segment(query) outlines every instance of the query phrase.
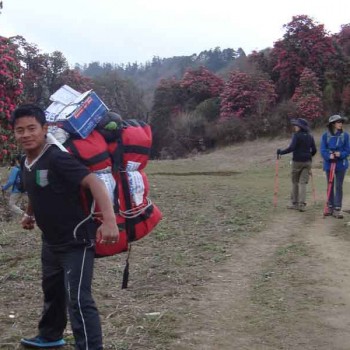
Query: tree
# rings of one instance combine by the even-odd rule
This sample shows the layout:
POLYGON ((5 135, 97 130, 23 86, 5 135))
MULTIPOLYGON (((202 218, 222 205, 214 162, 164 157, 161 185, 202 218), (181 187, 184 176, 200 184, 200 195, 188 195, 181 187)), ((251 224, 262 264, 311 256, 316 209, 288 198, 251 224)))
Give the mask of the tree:
POLYGON ((233 71, 221 94, 221 102, 220 119, 226 119, 233 118, 246 119, 253 116, 261 118, 267 114, 275 104, 276 96, 274 85, 267 77, 261 74, 250 74, 233 71))
POLYGON ((130 80, 122 79, 117 72, 115 68, 109 72, 107 72, 93 79, 93 87, 96 92, 106 104, 111 109, 121 114, 123 118, 131 118, 144 119, 146 113, 142 98, 142 93, 130 80))
POLYGON ((152 148, 153 156, 158 156, 162 150, 171 143, 174 136, 172 131, 173 127, 173 119, 177 117, 182 111, 182 106, 185 100, 185 91, 180 82, 174 78, 170 79, 165 79, 161 80, 156 90, 155 90, 153 106, 151 112, 151 122, 153 133, 153 144, 152 148))
POLYGON ((218 77, 207 69, 202 66, 195 70, 188 70, 184 75, 180 82, 180 86, 186 91, 187 95, 187 99, 185 107, 187 109, 192 110, 200 103, 210 98, 219 96, 223 89, 224 83, 222 79, 218 77))
POLYGON ((350 84, 349 84, 343 89, 342 98, 342 103, 341 110, 345 115, 349 115, 350 113, 350 84))
POLYGON ((323 111, 321 98, 322 94, 318 83, 316 75, 311 69, 305 68, 302 73, 300 77, 300 81, 299 85, 296 89, 294 94, 291 100, 297 105, 297 114, 301 117, 313 122, 318 120, 322 117, 323 111))
POLYGON ((350 23, 344 25, 343 26, 342 24, 340 32, 336 35, 336 39, 343 51, 346 56, 350 57, 350 23))
POLYGON ((325 30, 323 25, 318 24, 307 16, 303 15, 293 17, 291 22, 285 25, 286 32, 283 37, 283 39, 276 42, 271 54, 276 63, 272 69, 278 74, 276 79, 278 91, 281 98, 288 98, 293 95, 295 89, 299 81, 301 74, 305 68, 309 68, 313 70, 320 82, 322 90, 325 84, 324 73, 330 65, 335 54, 335 50, 333 45, 332 38, 325 30))
POLYGON ((0 142, 0 161, 8 160, 16 149, 12 134, 11 127, 9 123, 9 120, 11 113, 19 102, 23 90, 23 86, 20 79, 21 75, 21 68, 17 56, 16 48, 11 43, 9 39, 0 36, 0 142))
POLYGON ((9 39, 16 46, 18 54, 18 58, 21 64, 22 70, 21 80, 23 84, 23 95, 22 97, 24 101, 44 105, 44 97, 48 98, 47 94, 48 86, 47 88, 46 74, 47 70, 46 65, 46 59, 45 55, 41 54, 39 48, 34 44, 29 44, 23 36, 16 36, 9 39))
POLYGON ((85 77, 76 69, 66 69, 60 73, 52 83, 52 85, 50 89, 51 94, 64 85, 67 85, 80 92, 84 92, 93 88, 93 82, 91 78, 85 77))

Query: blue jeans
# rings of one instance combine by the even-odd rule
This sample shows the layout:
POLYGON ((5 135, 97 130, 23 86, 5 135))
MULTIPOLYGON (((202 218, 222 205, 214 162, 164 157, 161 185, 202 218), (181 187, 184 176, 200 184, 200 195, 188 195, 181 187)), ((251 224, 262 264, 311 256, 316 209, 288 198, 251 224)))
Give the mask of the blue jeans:
MULTIPOLYGON (((343 184, 346 171, 346 169, 342 169, 344 170, 336 170, 334 176, 330 193, 327 204, 329 208, 341 209, 342 208, 343 188, 343 184), (334 187, 335 189, 335 195, 334 192, 334 187)), ((330 171, 326 171, 327 178, 327 182, 329 186, 329 181, 330 171)), ((328 187, 327 185, 327 189, 328 191, 328 187)))

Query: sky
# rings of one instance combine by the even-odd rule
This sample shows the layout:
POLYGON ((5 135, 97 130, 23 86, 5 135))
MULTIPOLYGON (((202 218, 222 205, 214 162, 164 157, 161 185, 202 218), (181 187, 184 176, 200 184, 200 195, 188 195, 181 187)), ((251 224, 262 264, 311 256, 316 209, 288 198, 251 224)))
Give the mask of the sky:
POLYGON ((326 30, 333 34, 339 32, 341 25, 350 23, 350 0, 321 1, 317 0, 217 0, 213 1, 197 0, 83 0, 2 0, 3 8, 0 17, 0 35, 4 36, 21 35, 30 43, 36 44, 42 53, 50 53, 57 50, 63 53, 70 65, 89 63, 94 61, 121 64, 151 61, 154 56, 165 58, 176 56, 188 56, 217 47, 237 49, 242 48, 247 55, 252 51, 272 47, 274 42, 282 38, 285 32, 283 26, 291 21, 294 15, 308 15, 316 22, 324 25, 326 30))

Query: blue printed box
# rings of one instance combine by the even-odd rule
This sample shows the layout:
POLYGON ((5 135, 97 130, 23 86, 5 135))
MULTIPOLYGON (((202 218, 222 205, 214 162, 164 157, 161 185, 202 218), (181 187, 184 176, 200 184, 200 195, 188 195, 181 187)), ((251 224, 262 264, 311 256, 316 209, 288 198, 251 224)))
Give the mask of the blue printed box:
POLYGON ((91 90, 84 93, 67 106, 60 112, 55 124, 70 133, 77 134, 84 138, 86 138, 93 130, 109 109, 97 95, 96 93, 91 90))

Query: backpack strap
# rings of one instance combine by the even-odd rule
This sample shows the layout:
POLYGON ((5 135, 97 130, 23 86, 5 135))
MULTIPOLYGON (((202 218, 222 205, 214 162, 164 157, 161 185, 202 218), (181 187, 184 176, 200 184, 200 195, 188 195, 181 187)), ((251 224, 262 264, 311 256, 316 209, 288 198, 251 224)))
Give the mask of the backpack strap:
POLYGON ((344 143, 345 135, 344 137, 344 132, 341 133, 340 136, 333 135, 332 136, 328 130, 327 135, 327 146, 329 146, 329 142, 332 137, 337 137, 336 147, 337 146, 338 146, 339 141, 340 139, 342 143, 344 143))

